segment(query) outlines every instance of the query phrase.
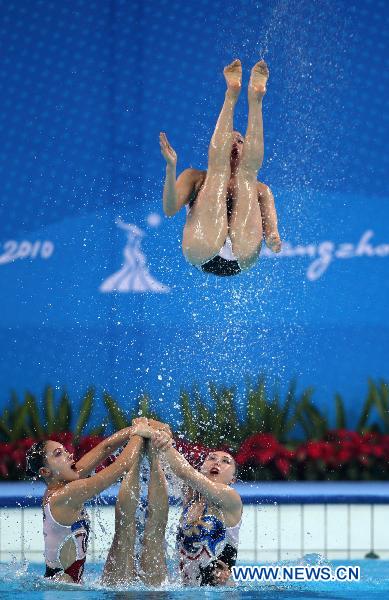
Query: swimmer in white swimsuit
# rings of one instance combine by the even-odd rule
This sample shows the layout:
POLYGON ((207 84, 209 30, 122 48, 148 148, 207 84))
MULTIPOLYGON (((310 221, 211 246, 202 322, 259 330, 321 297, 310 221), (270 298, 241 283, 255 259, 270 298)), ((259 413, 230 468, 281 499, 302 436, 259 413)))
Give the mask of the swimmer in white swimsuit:
POLYGON ((242 68, 240 61, 236 60, 224 69, 227 88, 225 99, 210 143, 208 155, 208 170, 186 169, 176 178, 177 156, 164 133, 160 133, 160 147, 167 164, 163 196, 164 213, 168 216, 174 216, 185 204, 188 210, 182 245, 184 255, 190 263, 205 272, 221 276, 235 275, 252 267, 259 256, 263 235, 268 247, 275 252, 280 252, 281 246, 273 195, 269 187, 257 180, 257 175, 263 161, 264 151, 262 105, 269 73, 266 63, 262 59, 253 67, 248 88, 248 101, 249 105, 248 124, 245 137, 233 129, 233 113, 241 90, 242 68))
MULTIPOLYGON (((83 504, 124 476, 120 488, 115 510, 115 534, 104 569, 103 580, 105 584, 113 585, 131 582, 136 578, 134 550, 136 528, 135 523, 135 513, 139 499, 139 466, 144 447, 155 430, 161 428, 170 435, 168 427, 158 422, 141 418, 133 420, 133 425, 120 431, 106 439, 76 462, 60 443, 50 440, 35 443, 26 454, 27 474, 44 479, 47 489, 43 499, 43 510, 46 570, 45 576, 59 581, 81 583, 86 557, 89 534, 89 519, 83 504), (97 473, 93 474, 94 469, 116 450, 127 444, 113 463, 97 473)), ((168 512, 168 499, 165 479, 156 452, 150 451, 148 455, 150 463, 149 500, 155 508, 149 514, 145 529, 141 563, 141 578, 146 584, 159 585, 166 577, 165 560, 161 558, 168 512)))
POLYGON ((229 453, 222 451, 212 451, 206 458, 201 468, 200 472, 193 468, 173 446, 170 439, 163 431, 156 431, 152 438, 152 444, 163 452, 173 472, 191 488, 190 495, 186 499, 179 526, 177 541, 180 558, 180 568, 184 585, 224 585, 228 583, 237 556, 239 532, 242 516, 242 502, 238 492, 229 486, 235 481, 236 462, 229 453))

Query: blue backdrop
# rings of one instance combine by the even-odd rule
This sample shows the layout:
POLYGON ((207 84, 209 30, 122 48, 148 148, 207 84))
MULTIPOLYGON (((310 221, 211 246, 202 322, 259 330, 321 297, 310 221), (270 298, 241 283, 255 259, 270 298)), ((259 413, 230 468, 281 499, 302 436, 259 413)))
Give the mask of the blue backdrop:
MULTIPOLYGON (((351 415, 356 414, 363 399, 368 376, 388 378, 388 316, 389 268, 387 115, 384 111, 388 88, 387 43, 389 4, 383 0, 300 0, 223 0, 184 2, 177 0, 17 0, 0 1, 1 53, 0 140, 1 200, 0 403, 8 402, 10 389, 40 393, 46 384, 68 389, 73 397, 80 397, 90 383, 108 390, 128 408, 141 391, 149 391, 161 413, 177 417, 176 397, 180 387, 212 380, 241 386, 245 376, 266 372, 270 385, 297 376, 300 386, 315 385, 317 401, 329 407, 335 390, 345 395, 351 415), (160 209, 165 164, 159 152, 158 133, 165 130, 178 155, 178 171, 190 166, 205 169, 208 143, 224 96, 223 66, 238 56, 243 62, 245 87, 250 68, 261 56, 267 60, 271 74, 264 105, 265 161, 259 178, 273 188, 285 250, 277 258, 264 251, 256 267, 247 274, 225 280, 202 274, 186 264, 180 249, 184 213, 167 220, 160 209)), ((235 127, 244 133, 248 106, 243 92, 236 111, 235 127)))

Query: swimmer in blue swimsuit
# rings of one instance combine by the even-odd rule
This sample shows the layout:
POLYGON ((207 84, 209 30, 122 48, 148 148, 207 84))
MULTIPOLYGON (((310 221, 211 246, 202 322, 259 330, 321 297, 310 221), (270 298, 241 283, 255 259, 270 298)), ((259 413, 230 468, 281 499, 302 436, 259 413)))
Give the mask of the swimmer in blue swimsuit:
POLYGON ((176 178, 177 156, 164 133, 160 132, 160 147, 167 164, 163 196, 163 208, 167 216, 174 216, 184 205, 188 209, 182 244, 183 253, 190 263, 204 272, 222 276, 231 276, 253 267, 259 255, 263 236, 268 247, 275 252, 281 252, 281 242, 277 226, 277 216, 272 193, 269 187, 257 180, 257 175, 263 161, 264 151, 262 104, 269 73, 266 63, 262 60, 253 67, 248 88, 248 101, 249 105, 248 124, 245 137, 233 129, 233 113, 241 90, 242 68, 240 61, 236 60, 223 70, 227 86, 226 96, 210 143, 208 155, 208 170, 186 169, 176 178))
POLYGON ((239 532, 242 516, 242 503, 239 494, 230 486, 235 480, 236 463, 229 453, 221 451, 213 451, 206 458, 199 473, 186 460, 173 446, 170 438, 162 431, 153 433, 152 444, 163 452, 173 472, 191 488, 185 503, 179 526, 177 539, 180 558, 180 568, 184 585, 197 586, 209 585, 213 586, 227 584, 237 557, 239 532))

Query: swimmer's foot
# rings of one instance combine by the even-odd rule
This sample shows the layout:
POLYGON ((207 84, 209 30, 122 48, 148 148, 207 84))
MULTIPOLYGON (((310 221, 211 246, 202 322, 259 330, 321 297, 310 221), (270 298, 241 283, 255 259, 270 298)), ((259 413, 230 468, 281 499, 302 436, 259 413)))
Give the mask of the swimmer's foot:
POLYGON ((271 233, 270 235, 266 236, 266 243, 267 247, 275 253, 279 253, 282 249, 282 245, 281 240, 278 234, 279 233, 271 233))
POLYGON ((240 60, 236 59, 230 64, 225 67, 223 71, 224 75, 227 85, 227 92, 233 99, 237 99, 239 95, 241 90, 242 74, 242 66, 240 60))
POLYGON ((269 70, 264 60, 261 60, 255 64, 251 71, 251 74, 248 89, 249 100, 252 99, 262 99, 266 92, 266 84, 269 77, 269 70))

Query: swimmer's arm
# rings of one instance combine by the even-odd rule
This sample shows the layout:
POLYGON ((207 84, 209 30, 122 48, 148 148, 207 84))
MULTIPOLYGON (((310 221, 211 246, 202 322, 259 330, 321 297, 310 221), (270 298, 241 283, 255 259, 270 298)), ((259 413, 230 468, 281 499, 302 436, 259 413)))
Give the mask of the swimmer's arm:
MULTIPOLYGON (((229 510, 241 509, 242 505, 241 499, 238 493, 228 485, 213 482, 206 477, 191 466, 185 458, 171 445, 170 439, 161 449, 170 465, 173 472, 181 479, 208 499, 223 508, 229 510)), ((159 437, 162 439, 162 434, 155 433, 152 437, 154 444, 159 437)))
POLYGON ((169 142, 165 133, 160 131, 159 139, 161 152, 166 162, 166 174, 163 192, 163 209, 166 216, 174 216, 184 205, 188 203, 195 188, 195 176, 196 170, 192 169, 187 169, 181 173, 176 182, 177 154, 169 142))
POLYGON ((278 230, 277 215, 273 193, 268 186, 261 182, 257 182, 257 188, 258 200, 261 212, 263 232, 265 240, 267 245, 273 252, 277 253, 281 251, 281 241, 278 230))
POLYGON ((103 440, 103 441, 90 451, 85 454, 76 464, 77 471, 79 472, 80 478, 86 477, 99 465, 114 452, 128 441, 133 433, 133 427, 127 427, 117 432, 103 440))
POLYGON ((187 169, 182 172, 176 180, 176 165, 167 165, 165 182, 163 194, 163 208, 166 216, 173 216, 184 206, 190 202, 192 196, 193 196, 196 184, 202 175, 201 176, 201 171, 194 169, 187 169))
POLYGON ((58 507, 59 504, 75 511, 81 507, 85 502, 115 483, 123 475, 138 466, 144 445, 143 438, 149 438, 152 434, 152 430, 147 426, 141 431, 142 435, 133 435, 128 443, 114 463, 110 465, 98 473, 88 478, 71 482, 65 485, 60 491, 53 494, 53 499, 58 507))

